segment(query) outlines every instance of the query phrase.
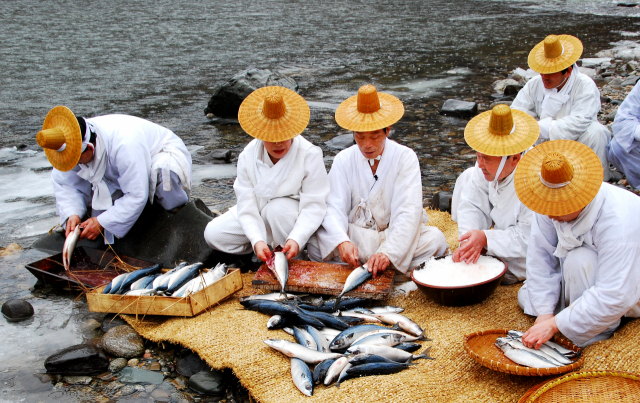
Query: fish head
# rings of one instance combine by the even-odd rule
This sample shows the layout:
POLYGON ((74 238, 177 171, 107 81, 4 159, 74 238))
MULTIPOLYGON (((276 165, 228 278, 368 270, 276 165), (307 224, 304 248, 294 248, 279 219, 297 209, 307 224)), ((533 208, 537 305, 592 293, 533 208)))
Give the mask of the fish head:
POLYGON ((267 327, 269 329, 273 329, 275 328, 281 324, 283 320, 282 316, 278 315, 274 315, 268 320, 267 327))
POLYGON ((354 338, 354 334, 355 333, 351 332, 339 338, 334 339, 331 343, 330 346, 331 349, 339 349, 350 343, 354 338))
POLYGON ((280 348, 284 343, 283 344, 283 340, 279 339, 266 339, 268 340, 264 340, 264 343, 273 348, 276 349, 280 348))
POLYGON ((356 355, 359 354, 363 353, 360 346, 351 346, 353 347, 349 347, 346 351, 347 351, 347 353, 356 355))

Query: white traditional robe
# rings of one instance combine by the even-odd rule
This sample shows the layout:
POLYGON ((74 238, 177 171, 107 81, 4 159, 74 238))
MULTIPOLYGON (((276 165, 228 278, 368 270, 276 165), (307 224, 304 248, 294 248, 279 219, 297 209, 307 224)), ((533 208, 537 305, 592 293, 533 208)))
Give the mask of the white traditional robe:
POLYGON ((248 144, 238 158, 237 169, 237 177, 234 184, 237 202, 228 212, 210 222, 205 231, 205 239, 211 247, 224 252, 239 254, 251 252, 257 242, 262 241, 273 246, 285 243, 287 239, 293 239, 303 249, 311 236, 321 224, 327 210, 326 201, 329 191, 329 183, 322 155, 322 150, 305 139, 301 136, 296 136, 287 154, 275 164, 271 162, 261 140, 253 140, 248 144), (260 185, 264 185, 262 189, 257 189, 260 185))
MULTIPOLYGON (((96 217, 105 232, 105 237, 108 233, 120 237, 125 236, 137 220, 149 198, 151 183, 156 184, 158 171, 168 167, 180 177, 183 187, 191 188, 191 156, 181 139, 170 130, 147 120, 127 115, 106 115, 87 119, 87 123, 91 126, 104 143, 108 160, 103 178, 111 195, 119 191, 124 195, 113 202, 112 206, 96 217), (175 158, 163 159, 166 163, 156 165, 156 170, 152 169, 152 161, 161 159, 165 149, 170 149, 175 158), (179 158, 179 162, 171 160, 179 158)), ((90 182, 77 176, 81 166, 77 165, 71 171, 63 172, 53 169, 52 174, 57 212, 60 217, 61 223, 65 223, 68 217, 72 215, 84 216, 92 202, 92 186, 90 182)))
MULTIPOLYGON (((510 175, 498 182, 497 190, 490 191, 491 183, 485 179, 481 169, 476 166, 467 170, 470 177, 463 189, 457 209, 456 219, 460 236, 471 230, 483 230, 487 239, 487 254, 501 258, 507 262, 508 270, 516 278, 511 280, 523 281, 526 277, 526 256, 532 216, 532 212, 518 200, 514 184, 515 169, 510 175)), ((459 185, 457 180, 456 189, 459 185)))
POLYGON ((613 130, 614 136, 608 146, 608 157, 610 162, 620 171, 624 173, 629 184, 635 188, 640 188, 640 143, 640 84, 635 86, 618 109, 613 124, 613 130))
POLYGON ((607 145, 610 139, 611 135, 608 129, 597 121, 597 114, 601 108, 600 93, 594 81, 589 77, 578 72, 575 64, 571 77, 565 85, 571 87, 564 103, 562 94, 550 94, 544 87, 541 76, 534 77, 522 88, 511 105, 512 109, 520 110, 527 113, 539 121, 540 129, 540 136, 538 144, 542 141, 563 139, 578 141, 590 147, 597 155, 601 161, 604 172, 604 181, 608 180, 610 175, 607 154, 607 145), (545 99, 545 95, 552 98, 551 101, 545 99))
MULTIPOLYGON (((640 198, 632 193, 603 182, 598 195, 602 199, 591 201, 602 204, 596 212, 594 224, 583 236, 578 238, 582 243, 567 253, 566 249, 558 248, 558 233, 551 218, 534 213, 527 257, 527 280, 520 292, 519 300, 526 314, 535 316, 557 313, 555 319, 559 330, 576 344, 582 347, 603 332, 613 332, 622 316, 640 317, 640 214, 640 198), (570 259, 574 261, 571 266, 582 266, 567 273, 570 259), (584 282, 593 282, 586 288, 584 282)), ((580 216, 571 223, 574 230, 580 216)))
POLYGON ((365 263, 374 253, 383 253, 389 258, 395 269, 405 274, 409 272, 417 250, 423 250, 426 246, 432 250, 425 260, 435 253, 443 254, 447 248, 445 237, 437 228, 426 226, 428 218, 422 204, 422 184, 419 162, 415 153, 409 148, 387 139, 375 176, 372 173, 369 162, 363 155, 356 144, 336 154, 329 176, 332 191, 327 201, 328 207, 327 214, 317 233, 317 238, 321 258, 327 260, 336 258, 337 246, 342 242, 351 241, 358 247, 360 262, 365 263))

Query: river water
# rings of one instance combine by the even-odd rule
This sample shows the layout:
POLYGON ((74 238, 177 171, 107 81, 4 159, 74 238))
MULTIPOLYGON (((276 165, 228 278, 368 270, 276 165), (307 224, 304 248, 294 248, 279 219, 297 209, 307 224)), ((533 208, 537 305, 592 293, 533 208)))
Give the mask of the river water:
MULTIPOLYGON (((505 78, 510 70, 526 66, 527 52, 550 32, 577 35, 585 45, 584 57, 591 57, 618 41, 638 36, 640 9, 616 7, 616 2, 602 0, 544 1, 433 0, 331 1, 243 0, 220 2, 191 0, 125 1, 26 0, 0 3, 0 247, 16 242, 25 248, 57 222, 49 166, 34 140, 49 108, 62 103, 79 115, 90 116, 120 112, 142 117, 173 129, 197 156, 219 148, 232 149, 236 156, 250 139, 235 122, 205 118, 203 111, 216 87, 248 67, 275 69, 295 79, 313 111, 305 136, 324 150, 328 167, 335 152, 323 143, 343 131, 334 122, 333 109, 365 83, 373 83, 379 90, 393 93, 405 103, 406 115, 395 127, 395 140, 414 148, 421 161, 425 201, 438 189, 451 188, 457 174, 475 161, 462 134, 467 120, 440 116, 438 110, 447 98, 476 101, 485 110, 492 101, 492 81, 505 78)), ((23 269, 25 263, 42 258, 38 252, 28 249, 16 258, 0 258, 0 302, 19 297, 33 302, 37 313, 30 322, 15 325, 0 320, 0 377, 1 401, 49 401, 63 392, 52 392, 51 384, 34 384, 30 374, 43 372, 42 361, 57 349, 81 342, 88 337, 78 326, 89 314, 84 303, 67 296, 44 296, 32 288, 36 280, 23 269)), ((235 172, 234 166, 194 166, 194 194, 216 209, 224 210, 235 202, 231 186, 235 172)), ((82 400, 79 395, 68 395, 64 401, 82 400)))

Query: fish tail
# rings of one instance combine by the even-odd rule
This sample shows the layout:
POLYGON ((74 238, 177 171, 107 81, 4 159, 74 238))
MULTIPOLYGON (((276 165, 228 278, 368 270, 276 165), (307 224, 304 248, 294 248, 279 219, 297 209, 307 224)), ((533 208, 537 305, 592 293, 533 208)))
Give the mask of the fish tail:
POLYGON ((336 301, 334 305, 334 311, 337 310, 339 304, 341 300, 341 295, 339 295, 336 299, 336 301))
POLYGON ((429 338, 423 333, 418 339, 418 340, 425 341, 433 341, 433 340, 429 338))
POLYGON ((413 360, 421 359, 429 359, 434 360, 434 358, 429 355, 430 349, 431 351, 431 346, 430 346, 421 354, 416 356, 412 356, 413 360))

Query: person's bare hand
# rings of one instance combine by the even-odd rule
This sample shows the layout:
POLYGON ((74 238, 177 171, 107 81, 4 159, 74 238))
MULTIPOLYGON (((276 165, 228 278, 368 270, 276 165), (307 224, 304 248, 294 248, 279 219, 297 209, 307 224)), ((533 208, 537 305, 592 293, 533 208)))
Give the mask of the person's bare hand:
POLYGON ((272 253, 268 246, 267 245, 264 241, 259 241, 254 245, 254 250, 256 255, 261 261, 265 262, 271 257, 272 253))
POLYGON ((383 253, 376 253, 370 257, 367 263, 368 272, 372 272, 374 279, 378 273, 384 272, 390 264, 390 259, 383 253))
POLYGON ((360 266, 358 253, 358 249, 353 243, 349 241, 345 241, 338 245, 338 248, 342 261, 348 264, 352 267, 355 268, 360 266))
POLYGON ((81 223, 81 218, 77 215, 73 215, 68 217, 66 226, 65 237, 67 237, 71 232, 75 230, 76 226, 81 223))
POLYGON ((455 251, 452 257, 454 262, 459 262, 463 261, 468 264, 473 263, 477 263, 482 251, 487 245, 487 239, 483 230, 471 230, 462 235, 459 239, 460 243, 460 247, 455 251))
MULTIPOLYGON (((85 238, 91 240, 95 239, 102 234, 103 228, 98 221, 96 217, 92 217, 84 221, 81 225, 82 231, 79 238, 85 238)), ((67 226, 68 229, 68 223, 67 226)))
POLYGON ((531 348, 539 349, 542 344, 550 340, 558 331, 554 315, 542 315, 538 317, 535 324, 523 334, 522 341, 525 346, 531 348))
POLYGON ((287 259, 288 260, 289 260, 296 256, 299 252, 299 246, 297 242, 291 239, 288 239, 285 244, 282 251, 285 255, 287 259))

